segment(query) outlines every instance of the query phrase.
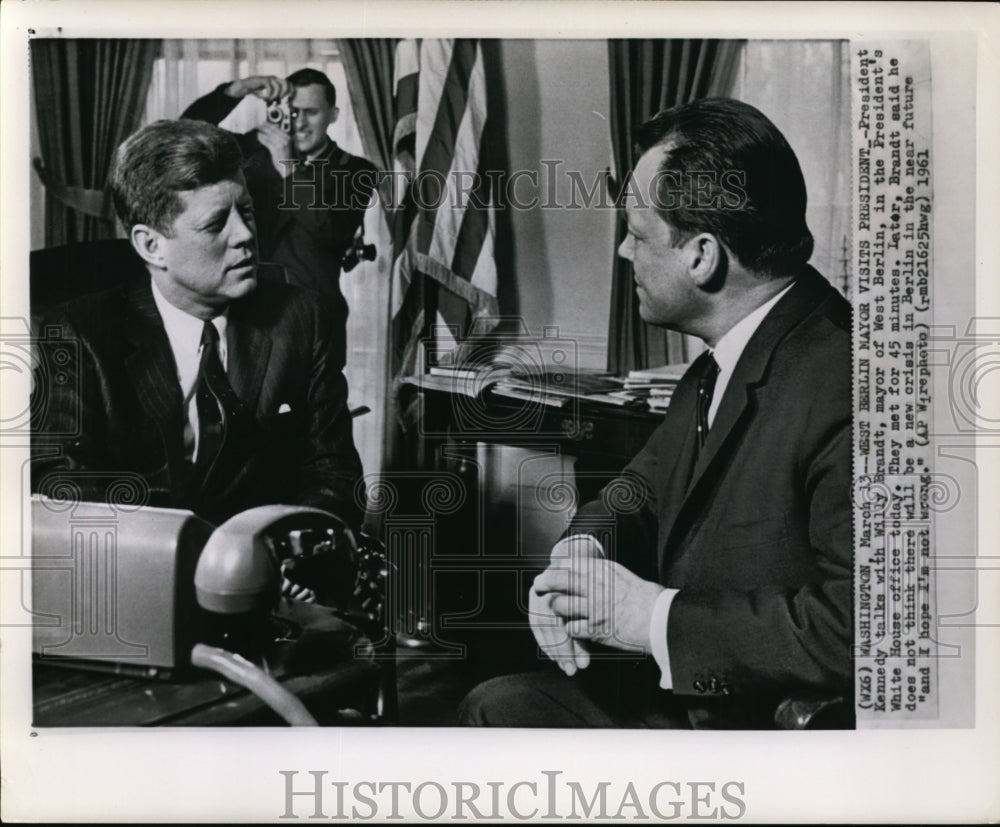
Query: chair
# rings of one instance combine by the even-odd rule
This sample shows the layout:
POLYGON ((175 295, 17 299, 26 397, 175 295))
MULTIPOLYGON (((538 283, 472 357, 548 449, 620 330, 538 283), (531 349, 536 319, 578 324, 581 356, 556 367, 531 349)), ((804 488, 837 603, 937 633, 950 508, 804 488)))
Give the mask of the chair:
POLYGON ((32 251, 30 255, 30 302, 33 315, 39 313, 52 306, 89 293, 100 292, 145 275, 145 266, 127 239, 109 239, 97 241, 74 243, 61 246, 32 251))
MULTIPOLYGON (((85 242, 78 242, 30 252, 30 302, 32 315, 36 316, 50 307, 86 294, 100 292, 146 276, 146 267, 127 239, 116 238, 85 242)), ((266 281, 285 281, 284 267, 277 264, 262 261, 258 269, 259 278, 266 281)))
POLYGON ((855 723, 853 706, 842 696, 813 696, 803 695, 786 698, 779 704, 774 717, 776 728, 785 730, 820 729, 838 730, 855 728, 855 723))

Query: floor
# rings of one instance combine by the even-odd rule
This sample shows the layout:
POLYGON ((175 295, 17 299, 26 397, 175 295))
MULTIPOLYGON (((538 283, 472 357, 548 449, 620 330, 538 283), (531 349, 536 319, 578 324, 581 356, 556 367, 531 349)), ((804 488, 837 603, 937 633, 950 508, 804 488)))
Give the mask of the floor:
POLYGON ((518 631, 488 632, 466 638, 458 645, 466 647, 464 652, 446 651, 441 647, 401 638, 397 649, 398 726, 459 726, 457 711, 462 700, 473 687, 493 676, 532 669, 536 651, 534 641, 529 631, 525 629, 518 631))
POLYGON ((457 711, 459 704, 474 683, 466 671, 456 666, 455 662, 427 656, 427 651, 400 648, 397 655, 397 684, 399 711, 398 726, 426 726, 449 727, 459 725, 457 711))

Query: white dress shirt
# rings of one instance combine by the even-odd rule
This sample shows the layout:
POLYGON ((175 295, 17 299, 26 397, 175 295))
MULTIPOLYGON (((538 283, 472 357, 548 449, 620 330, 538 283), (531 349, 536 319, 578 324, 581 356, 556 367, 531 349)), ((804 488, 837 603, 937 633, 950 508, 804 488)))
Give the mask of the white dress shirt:
MULTIPOLYGON (((170 303, 157 287, 156 282, 152 279, 152 291, 155 303, 164 325, 174 359, 183 402, 183 409, 186 413, 184 428, 184 444, 185 458, 193 462, 197 456, 199 423, 195 392, 198 379, 201 355, 201 340, 204 321, 181 310, 170 303)), ((226 343, 227 317, 223 314, 211 320, 219 334, 219 353, 223 368, 227 366, 227 347, 226 343)))

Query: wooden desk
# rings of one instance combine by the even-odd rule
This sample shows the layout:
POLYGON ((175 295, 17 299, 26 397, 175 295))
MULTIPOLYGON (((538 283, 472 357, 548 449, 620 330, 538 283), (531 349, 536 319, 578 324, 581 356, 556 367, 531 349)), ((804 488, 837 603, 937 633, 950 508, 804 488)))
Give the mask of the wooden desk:
MULTIPOLYGON (((284 725, 284 721, 254 694, 212 672, 192 669, 167 679, 134 676, 133 672, 118 671, 110 664, 99 672, 92 667, 36 657, 33 666, 33 724, 38 727, 115 726, 190 726, 225 725, 254 726, 284 725)), ((278 612, 283 620, 306 620, 309 624, 293 638, 279 636, 264 647, 270 674, 302 701, 321 725, 367 722, 364 716, 375 714, 380 687, 391 691, 395 688, 383 686, 383 680, 394 680, 394 670, 382 658, 376 659, 373 645, 359 630, 316 605, 283 600, 278 612), (341 716, 340 709, 360 710, 361 715, 341 716)))
MULTIPOLYGON (((500 396, 488 390, 474 397, 427 384, 403 386, 400 409, 411 412, 401 467, 386 474, 392 493, 384 517, 385 540, 396 581, 394 619, 401 633, 429 639, 445 656, 473 660, 484 657, 483 669, 502 671, 500 660, 519 646, 530 663, 512 663, 507 671, 531 667, 535 644, 526 625, 524 595, 532 578, 546 563, 519 543, 518 525, 524 513, 513 504, 493 502, 482 489, 485 474, 476 455, 479 443, 519 447, 575 458, 574 473, 579 502, 589 501, 638 453, 660 422, 663 415, 619 406, 589 404, 572 399, 560 407, 500 396)), ((563 498, 567 515, 572 504, 563 498)))
POLYGON ((536 401, 514 399, 497 394, 488 389, 476 397, 432 387, 418 387, 415 383, 408 390, 419 397, 409 409, 417 411, 418 421, 410 423, 418 438, 410 445, 412 468, 426 471, 441 467, 442 448, 448 445, 470 446, 480 442, 538 449, 554 449, 560 454, 575 457, 576 480, 581 502, 590 499, 636 455, 662 420, 663 414, 630 407, 597 404, 571 398, 559 408, 536 401))
MULTIPOLYGON (((281 718, 249 691, 220 677, 207 674, 185 680, 160 681, 35 663, 33 671, 33 725, 38 727, 119 726, 272 726, 285 724, 281 718)), ((339 709, 355 705, 360 695, 368 691, 374 697, 379 679, 379 668, 374 662, 357 660, 345 662, 317 674, 295 676, 282 681, 284 687, 300 698, 321 724, 345 724, 338 714, 339 709)))

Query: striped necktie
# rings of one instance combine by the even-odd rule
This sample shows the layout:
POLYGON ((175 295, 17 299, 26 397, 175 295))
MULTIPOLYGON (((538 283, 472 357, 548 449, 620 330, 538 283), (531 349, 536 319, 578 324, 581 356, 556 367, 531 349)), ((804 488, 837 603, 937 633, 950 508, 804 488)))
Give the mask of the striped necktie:
POLYGON ((228 382, 219 354, 219 333, 211 321, 205 321, 201 339, 202 349, 196 398, 199 423, 199 435, 195 468, 201 476, 207 474, 219 453, 226 430, 241 404, 228 382))

